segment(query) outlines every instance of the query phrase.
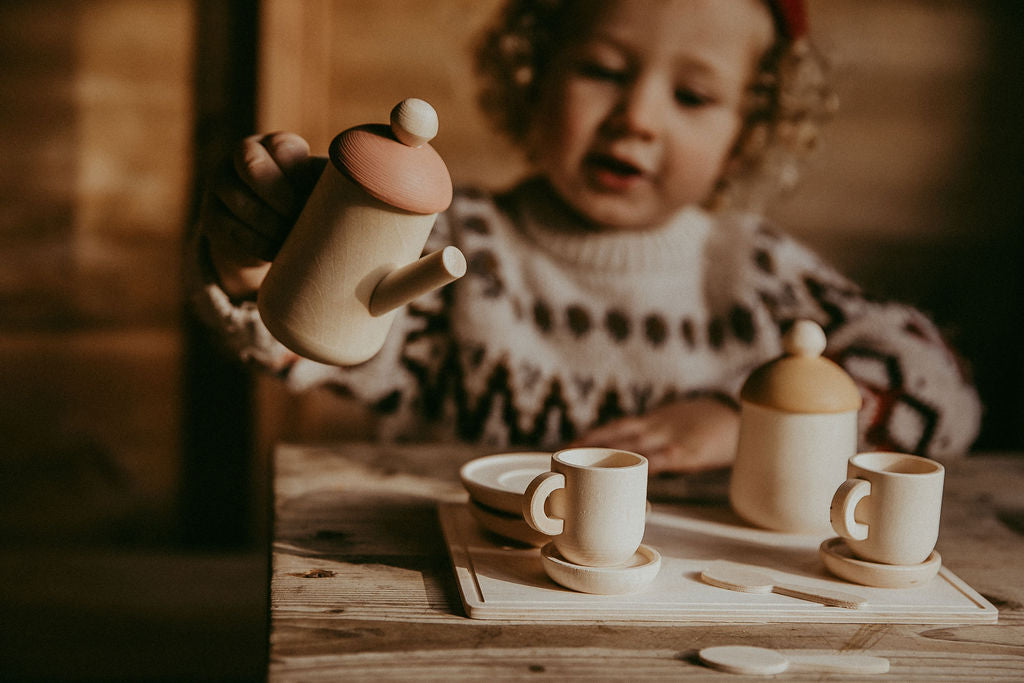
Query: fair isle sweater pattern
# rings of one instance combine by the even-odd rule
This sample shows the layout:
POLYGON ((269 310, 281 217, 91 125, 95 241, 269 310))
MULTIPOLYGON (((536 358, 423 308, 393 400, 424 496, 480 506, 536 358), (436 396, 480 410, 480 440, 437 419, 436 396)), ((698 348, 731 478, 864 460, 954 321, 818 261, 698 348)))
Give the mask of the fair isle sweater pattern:
POLYGON ((734 404, 748 372, 781 352, 781 336, 795 318, 809 318, 822 325, 830 339, 826 354, 845 368, 859 385, 865 403, 860 413, 861 448, 885 448, 942 457, 965 452, 977 434, 981 405, 962 367, 931 320, 911 307, 872 299, 809 250, 752 215, 712 214, 691 207, 660 228, 636 233, 571 231, 536 180, 502 195, 460 190, 433 230, 426 251, 454 243, 468 258, 466 277, 411 304, 398 315, 382 351, 356 368, 338 368, 293 358, 265 330, 251 301, 236 306, 219 290, 207 267, 194 300, 239 355, 275 370, 295 391, 321 385, 355 396, 378 412, 382 438, 422 438, 426 434, 450 436, 496 448, 557 448, 590 427, 624 415, 639 414, 665 402, 696 395, 713 396, 734 404))

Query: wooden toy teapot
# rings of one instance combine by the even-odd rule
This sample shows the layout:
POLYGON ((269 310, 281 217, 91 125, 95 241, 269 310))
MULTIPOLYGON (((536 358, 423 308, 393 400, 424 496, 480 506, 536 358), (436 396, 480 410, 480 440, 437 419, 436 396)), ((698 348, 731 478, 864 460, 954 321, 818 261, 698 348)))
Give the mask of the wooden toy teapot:
POLYGON ((784 355, 754 370, 741 390, 741 423, 737 454, 729 485, 730 502, 735 512, 753 524, 774 530, 803 533, 827 532, 830 528, 830 504, 835 491, 846 479, 847 463, 857 450, 857 416, 862 400, 855 383, 841 367, 820 355, 826 347, 826 337, 820 326, 808 319, 796 322, 783 339, 784 355))
POLYGON ((368 360, 382 348, 397 310, 419 296, 461 277, 466 271, 465 257, 455 246, 420 257, 437 214, 450 206, 453 185, 443 160, 428 143, 437 133, 438 122, 435 110, 423 100, 406 99, 392 110, 390 128, 385 124, 370 124, 347 129, 334 138, 329 149, 330 159, 296 223, 265 278, 258 295, 258 307, 265 324, 275 338, 301 356, 332 365, 353 365, 368 360))

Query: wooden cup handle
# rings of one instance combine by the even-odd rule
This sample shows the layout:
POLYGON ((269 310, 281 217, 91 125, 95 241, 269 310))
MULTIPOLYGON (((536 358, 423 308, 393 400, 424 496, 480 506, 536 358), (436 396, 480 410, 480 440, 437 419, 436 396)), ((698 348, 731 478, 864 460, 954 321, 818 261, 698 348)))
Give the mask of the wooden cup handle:
POLYGON ((845 538, 853 540, 865 540, 868 536, 869 525, 856 521, 855 516, 856 509, 861 500, 871 493, 871 483, 866 480, 853 478, 847 480, 839 487, 834 495, 830 508, 830 514, 831 524, 836 533, 845 538))
POLYGON ((523 515, 525 520, 530 527, 539 532, 551 536, 556 536, 562 533, 564 529, 564 520, 547 516, 545 509, 545 504, 547 500, 554 491, 565 487, 565 478, 563 474, 549 471, 541 474, 534 478, 527 488, 523 500, 523 515))

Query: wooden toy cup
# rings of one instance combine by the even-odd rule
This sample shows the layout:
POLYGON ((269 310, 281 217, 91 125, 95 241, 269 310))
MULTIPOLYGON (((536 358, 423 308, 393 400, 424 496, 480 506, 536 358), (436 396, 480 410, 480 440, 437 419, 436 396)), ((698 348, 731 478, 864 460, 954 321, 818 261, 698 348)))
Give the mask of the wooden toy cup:
POLYGON ((553 544, 565 559, 579 565, 595 567, 606 567, 624 564, 632 558, 641 544, 645 530, 648 462, 643 456, 628 451, 606 448, 587 447, 568 449, 557 452, 551 457, 551 471, 538 475, 528 486, 523 499, 524 520, 535 530, 553 537, 553 544))
POLYGON ((864 560, 895 565, 915 565, 924 562, 934 549, 938 536, 944 473, 943 465, 926 458, 895 452, 868 452, 855 455, 848 463, 848 478, 838 489, 833 498, 830 512, 832 527, 846 542, 852 552, 864 560))

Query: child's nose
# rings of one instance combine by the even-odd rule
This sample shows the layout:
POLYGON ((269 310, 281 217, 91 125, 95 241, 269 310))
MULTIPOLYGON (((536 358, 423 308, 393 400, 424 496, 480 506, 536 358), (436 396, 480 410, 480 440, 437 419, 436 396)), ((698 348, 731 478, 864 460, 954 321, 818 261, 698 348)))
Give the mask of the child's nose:
POLYGON ((624 89, 614 118, 622 132, 648 139, 657 137, 660 131, 667 104, 663 89, 652 79, 637 79, 629 88, 624 89))

